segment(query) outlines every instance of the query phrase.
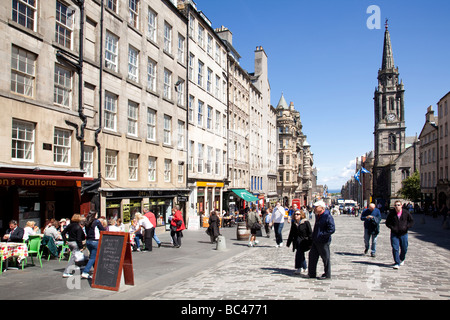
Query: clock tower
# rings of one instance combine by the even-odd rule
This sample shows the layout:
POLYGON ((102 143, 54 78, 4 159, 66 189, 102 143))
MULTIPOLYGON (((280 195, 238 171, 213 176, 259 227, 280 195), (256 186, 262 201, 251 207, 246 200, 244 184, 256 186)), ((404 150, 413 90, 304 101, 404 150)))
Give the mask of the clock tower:
POLYGON ((378 86, 375 91, 374 98, 374 117, 375 121, 374 132, 374 185, 373 187, 374 197, 380 197, 384 198, 389 197, 389 186, 388 189, 391 167, 397 159, 405 150, 405 133, 406 135, 404 100, 404 86, 402 81, 399 81, 399 75, 398 68, 395 67, 391 42, 387 21, 384 39, 384 44, 382 61, 382 65, 378 72, 378 86))

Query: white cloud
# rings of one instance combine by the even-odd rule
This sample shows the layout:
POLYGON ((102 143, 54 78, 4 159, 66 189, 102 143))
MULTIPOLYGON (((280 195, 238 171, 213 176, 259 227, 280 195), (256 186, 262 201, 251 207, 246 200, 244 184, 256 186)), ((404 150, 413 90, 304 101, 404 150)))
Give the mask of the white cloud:
POLYGON ((323 185, 327 185, 329 189, 339 189, 354 175, 355 171, 356 163, 356 159, 349 161, 345 166, 340 169, 335 167, 322 167, 321 169, 317 168, 318 172, 318 183, 323 185))

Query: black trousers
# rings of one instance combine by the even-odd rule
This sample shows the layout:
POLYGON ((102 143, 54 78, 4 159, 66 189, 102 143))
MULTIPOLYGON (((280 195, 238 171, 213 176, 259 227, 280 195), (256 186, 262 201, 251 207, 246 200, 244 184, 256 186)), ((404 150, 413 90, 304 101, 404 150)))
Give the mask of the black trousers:
POLYGON ((324 265, 324 275, 329 278, 331 278, 331 273, 330 250, 330 242, 325 243, 321 243, 313 242, 312 246, 310 250, 309 255, 308 273, 310 277, 316 277, 316 271, 319 257, 321 257, 324 265))
POLYGON ((145 250, 150 251, 152 251, 152 243, 154 231, 156 229, 152 228, 150 229, 145 229, 144 236, 144 238, 145 250))

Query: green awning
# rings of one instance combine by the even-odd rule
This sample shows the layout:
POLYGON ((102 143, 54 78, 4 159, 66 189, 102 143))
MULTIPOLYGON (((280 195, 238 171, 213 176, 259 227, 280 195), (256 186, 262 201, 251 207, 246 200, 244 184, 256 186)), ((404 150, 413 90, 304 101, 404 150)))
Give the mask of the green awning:
POLYGON ((251 194, 251 193, 244 189, 231 189, 232 193, 233 192, 239 197, 248 202, 251 202, 258 201, 258 198, 255 196, 251 194))

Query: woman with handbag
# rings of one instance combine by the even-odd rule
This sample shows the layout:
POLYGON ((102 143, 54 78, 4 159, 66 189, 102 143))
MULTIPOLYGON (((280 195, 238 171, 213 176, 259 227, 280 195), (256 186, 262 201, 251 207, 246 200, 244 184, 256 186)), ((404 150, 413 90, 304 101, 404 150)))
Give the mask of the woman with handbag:
POLYGON ((210 237, 211 243, 215 243, 217 240, 217 238, 220 234, 220 219, 216 213, 215 211, 212 211, 210 215, 209 222, 208 233, 210 237))
POLYGON ((306 214, 302 211, 296 211, 293 216, 294 217, 292 222, 290 231, 287 243, 288 248, 292 242, 293 246, 293 251, 296 251, 295 260, 295 266, 296 270, 293 274, 301 274, 302 271, 305 272, 307 267, 305 256, 305 252, 310 250, 312 243, 312 230, 311 226, 309 222, 306 218, 306 214))
POLYGON ((257 231, 261 229, 262 225, 261 222, 262 222, 260 217, 258 213, 257 212, 255 207, 253 207, 247 216, 247 228, 250 229, 250 233, 251 233, 248 246, 252 247, 257 245, 258 241, 256 241, 256 235, 257 231))
POLYGON ((171 235, 173 243, 174 248, 179 248, 181 245, 181 239, 183 236, 182 231, 186 229, 181 212, 179 206, 176 206, 175 212, 173 214, 172 218, 170 222, 171 227, 171 235))
POLYGON ((63 239, 64 243, 68 242, 69 249, 71 250, 72 254, 64 271, 63 276, 65 279, 74 275, 70 272, 73 271, 73 266, 76 262, 80 262, 84 260, 83 246, 83 242, 85 239, 85 235, 81 226, 80 225, 81 218, 80 214, 74 214, 71 219, 71 223, 62 231, 61 235, 63 239), (68 238, 65 238, 67 234, 68 238))

